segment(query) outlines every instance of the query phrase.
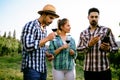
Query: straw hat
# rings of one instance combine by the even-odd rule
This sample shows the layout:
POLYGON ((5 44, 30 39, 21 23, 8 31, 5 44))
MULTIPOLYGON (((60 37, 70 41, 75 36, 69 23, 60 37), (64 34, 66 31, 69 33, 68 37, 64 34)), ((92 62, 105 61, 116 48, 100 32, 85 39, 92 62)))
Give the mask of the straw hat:
POLYGON ((53 5, 49 4, 45 5, 43 8, 43 10, 38 11, 38 14, 42 15, 43 13, 47 13, 53 15, 57 18, 60 16, 57 14, 56 13, 56 9, 53 5))

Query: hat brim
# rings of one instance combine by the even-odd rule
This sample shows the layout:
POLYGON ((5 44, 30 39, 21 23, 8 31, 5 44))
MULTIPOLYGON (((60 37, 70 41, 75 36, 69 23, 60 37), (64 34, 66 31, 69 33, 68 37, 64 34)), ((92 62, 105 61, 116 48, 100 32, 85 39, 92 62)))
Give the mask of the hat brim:
POLYGON ((57 18, 59 18, 59 14, 58 16, 55 12, 49 11, 38 11, 38 14, 42 15, 44 13, 52 15, 56 17, 57 18))

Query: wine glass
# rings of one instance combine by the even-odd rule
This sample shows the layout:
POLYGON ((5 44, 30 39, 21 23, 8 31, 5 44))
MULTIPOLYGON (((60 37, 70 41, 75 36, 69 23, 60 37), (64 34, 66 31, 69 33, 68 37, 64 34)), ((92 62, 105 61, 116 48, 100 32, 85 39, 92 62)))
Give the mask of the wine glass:
MULTIPOLYGON (((57 35, 56 31, 57 33, 57 28, 52 28, 52 31, 55 32, 56 36, 57 35)), ((55 37, 53 40, 55 41, 55 37)))
POLYGON ((70 42, 71 41, 66 39, 66 43, 69 44, 70 42))
POLYGON ((69 44, 70 42, 70 36, 69 34, 66 38, 66 43, 69 44))
MULTIPOLYGON (((68 45, 70 46, 69 42, 70 44, 70 35, 67 35, 66 40, 65 40, 68 45)), ((69 51, 69 46, 67 50, 69 51)))
POLYGON ((52 31, 55 32, 57 31, 57 28, 52 28, 52 31))

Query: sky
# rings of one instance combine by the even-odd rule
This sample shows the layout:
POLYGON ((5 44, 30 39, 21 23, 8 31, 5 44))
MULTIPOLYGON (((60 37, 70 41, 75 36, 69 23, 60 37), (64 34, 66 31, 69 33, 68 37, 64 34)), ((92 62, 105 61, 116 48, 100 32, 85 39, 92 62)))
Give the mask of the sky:
MULTIPOLYGON (((15 29, 16 33, 16 38, 19 39, 20 39, 22 29, 24 25, 28 22, 36 19, 39 18, 40 15, 37 12, 43 8, 46 4, 53 4, 56 8, 56 13, 60 15, 60 17, 59 19, 66 18, 68 18, 70 22, 71 27, 71 31, 70 33, 71 35, 75 40, 77 44, 79 38, 80 32, 87 28, 89 26, 89 22, 87 18, 89 8, 94 7, 98 8, 100 10, 100 14, 99 25, 102 25, 111 28, 112 31, 115 37, 116 41, 120 41, 120 38, 118 37, 120 34, 120 28, 119 24, 120 20, 120 8, 119 10, 120 4, 120 0, 0 0, 0 35, 3 35, 5 31, 8 35, 8 33, 10 30, 12 34, 15 29)), ((57 26, 57 21, 58 19, 55 19, 52 24, 48 27, 47 26, 48 32, 48 33, 52 32, 51 29, 52 27, 57 26)))

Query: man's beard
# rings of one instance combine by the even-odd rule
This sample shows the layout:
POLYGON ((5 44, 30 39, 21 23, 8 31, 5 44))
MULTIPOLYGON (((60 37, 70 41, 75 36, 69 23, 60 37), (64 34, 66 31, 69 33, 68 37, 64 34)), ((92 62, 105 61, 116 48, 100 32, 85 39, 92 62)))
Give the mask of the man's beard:
POLYGON ((96 21, 92 21, 90 24, 93 26, 96 26, 97 24, 97 22, 96 21))
POLYGON ((48 26, 52 23, 50 22, 46 22, 44 19, 43 22, 45 25, 46 26, 48 26))
POLYGON ((53 22, 49 22, 45 24, 47 25, 48 26, 53 22))

